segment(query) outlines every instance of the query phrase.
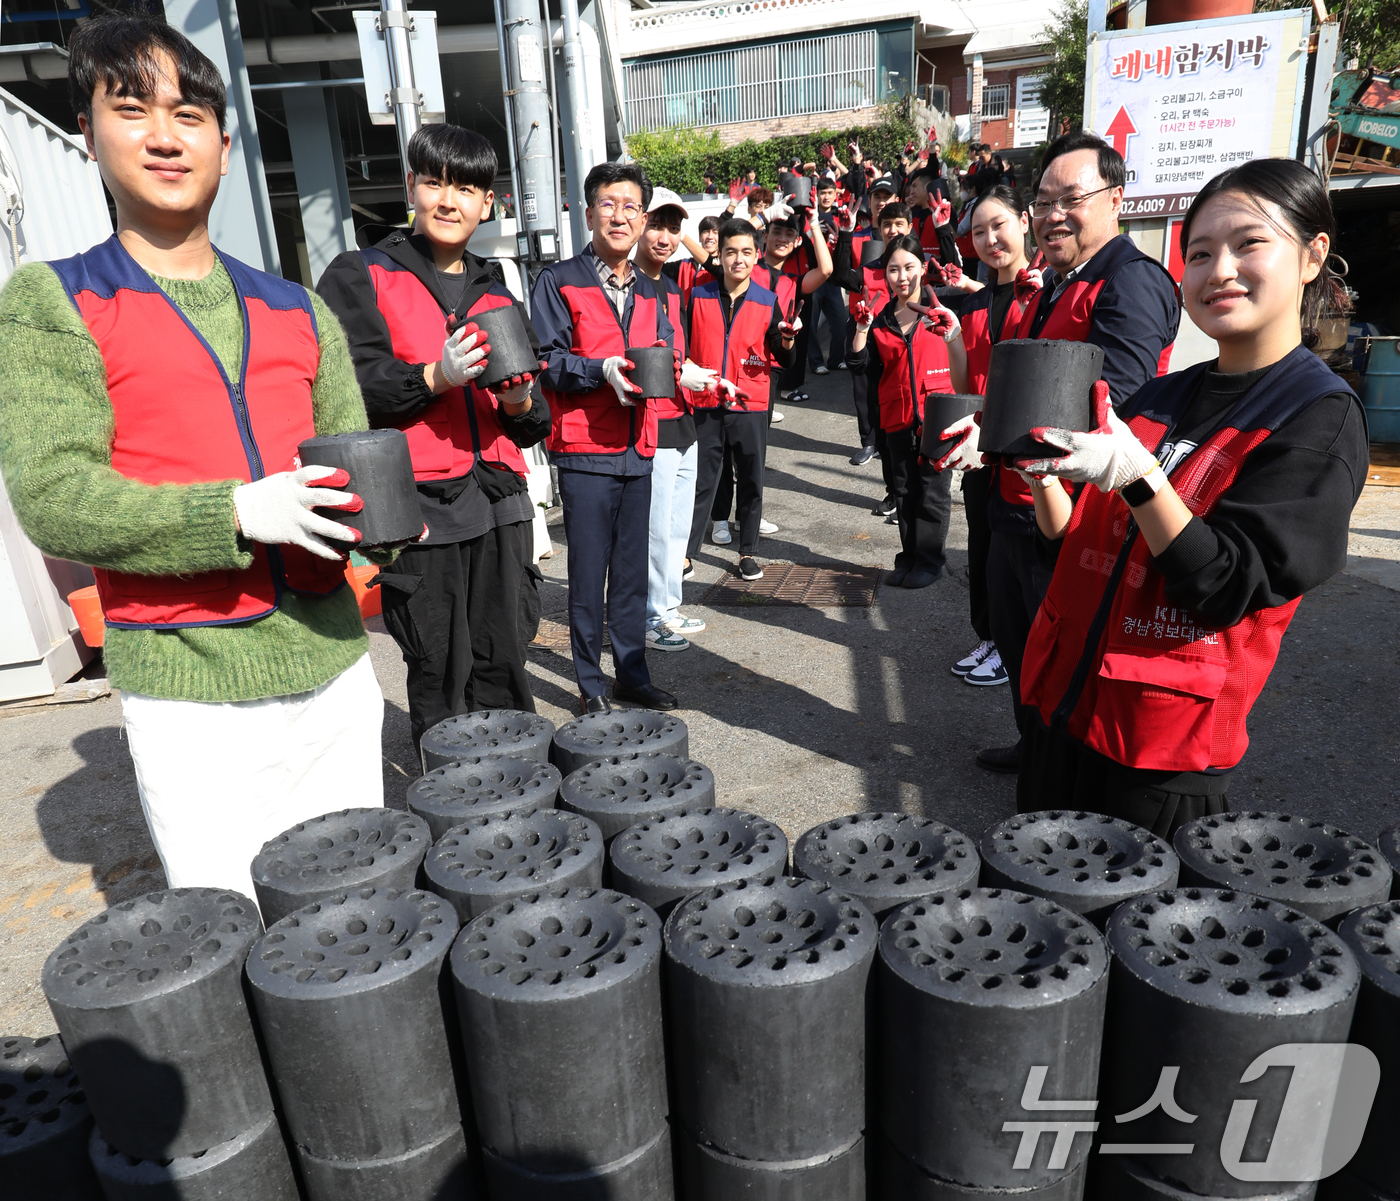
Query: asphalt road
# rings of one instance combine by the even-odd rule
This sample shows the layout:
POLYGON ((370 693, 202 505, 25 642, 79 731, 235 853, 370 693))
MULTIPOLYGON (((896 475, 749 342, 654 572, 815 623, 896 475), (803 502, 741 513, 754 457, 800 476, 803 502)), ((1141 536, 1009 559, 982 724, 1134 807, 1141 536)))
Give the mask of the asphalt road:
MULTIPOLYGON (((1014 739, 1008 689, 967 687, 947 669, 977 641, 968 624, 964 519, 954 504, 947 574, 925 591, 882 588, 871 608, 704 608, 697 601, 738 558, 732 549, 706 545, 685 594, 686 608, 709 623, 687 652, 648 655, 654 679, 679 696, 694 755, 712 768, 720 802, 779 821, 791 839, 822 820, 863 809, 896 809, 933 816, 973 836, 1014 809, 1014 780, 985 773, 972 763, 976 749, 1014 739)), ((1349 568, 1306 597, 1283 644, 1280 661, 1251 719, 1252 745, 1231 789, 1235 808, 1265 807, 1326 818, 1368 839, 1400 819, 1398 623, 1400 609, 1400 489, 1371 487, 1356 510, 1349 568)), ((109 904, 164 885, 144 824, 115 697, 84 704, 0 712, 0 1032, 38 1036, 54 1029, 37 981, 44 958, 68 931, 109 904)), ((869 511, 883 491, 877 461, 858 469, 846 463, 856 441, 847 376, 808 380, 813 402, 782 407, 787 419, 771 433, 765 514, 781 528, 763 544, 764 561, 831 566, 893 564, 898 531, 869 511)), ((377 619, 371 623, 373 661, 385 695, 384 770, 386 801, 398 807, 418 768, 410 741, 399 653, 377 619)), ((575 690, 567 651, 530 650, 540 711, 559 723, 573 715, 575 690)), ((555 510, 555 558, 546 562, 545 615, 564 621, 567 550, 555 510)))

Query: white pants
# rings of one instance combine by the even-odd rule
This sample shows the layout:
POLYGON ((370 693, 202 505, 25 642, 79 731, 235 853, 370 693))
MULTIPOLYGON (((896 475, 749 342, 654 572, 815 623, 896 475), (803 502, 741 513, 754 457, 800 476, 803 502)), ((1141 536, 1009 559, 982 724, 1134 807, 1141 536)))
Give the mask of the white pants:
POLYGON ((228 887, 255 899, 249 865, 264 843, 303 820, 339 809, 383 806, 381 748, 383 697, 367 653, 352 666, 318 689, 294 695, 238 702, 206 703, 120 693, 123 715, 144 813, 170 887, 228 887))

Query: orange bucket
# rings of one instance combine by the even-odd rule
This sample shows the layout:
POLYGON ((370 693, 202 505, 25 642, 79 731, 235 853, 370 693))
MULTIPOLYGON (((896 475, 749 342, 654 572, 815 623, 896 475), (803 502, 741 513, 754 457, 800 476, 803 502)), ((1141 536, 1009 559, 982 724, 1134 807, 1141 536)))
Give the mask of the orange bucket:
POLYGON ((74 591, 68 595, 67 601, 78 623, 81 637, 90 648, 99 649, 104 644, 105 624, 96 586, 89 586, 74 591))
POLYGON ((347 564, 346 577, 357 598, 362 618, 367 619, 382 612, 382 594, 378 585, 369 586, 368 582, 379 573, 380 569, 377 565, 357 565, 347 564))

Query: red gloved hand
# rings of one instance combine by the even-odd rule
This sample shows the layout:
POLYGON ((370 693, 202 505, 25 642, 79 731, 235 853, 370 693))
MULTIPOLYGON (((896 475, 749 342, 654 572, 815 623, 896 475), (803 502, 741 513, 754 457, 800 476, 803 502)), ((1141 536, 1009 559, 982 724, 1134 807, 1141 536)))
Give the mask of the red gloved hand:
POLYGON ((951 200, 945 197, 936 201, 932 209, 933 218, 936 227, 946 225, 951 221, 952 213, 952 207, 951 200))
POLYGON ((943 286, 950 287, 957 287, 961 282, 964 274, 961 267, 956 264, 939 264, 938 267, 943 286))
POLYGON ((1042 275, 1039 270, 1032 268, 1023 268, 1018 272, 1013 285, 1013 292, 1016 302, 1024 308, 1026 304, 1035 297, 1042 287, 1042 275))
POLYGON ((736 178, 730 182, 728 192, 730 198, 736 202, 743 197, 745 193, 743 185, 740 179, 736 178))
POLYGON ((917 148, 914 142, 911 140, 906 145, 904 149, 904 155, 911 155, 915 154, 917 148))
POLYGON ((927 164, 929 157, 929 153, 927 148, 920 150, 917 157, 919 162, 922 164, 927 164))
MULTIPOLYGON (((679 386, 681 377, 683 360, 680 351, 673 348, 674 368, 674 373, 677 386, 679 386)), ((663 347, 668 344, 662 339, 658 339, 653 345, 656 347, 663 347)))
POLYGON ((860 299, 855 304, 852 310, 852 316, 858 329, 868 331, 873 322, 874 314, 870 306, 864 299, 860 299))
POLYGON ((926 328, 946 340, 950 342, 960 329, 960 324, 955 314, 940 305, 928 306, 911 302, 908 307, 923 317, 926 328))
POLYGON ((822 145, 820 152, 823 159, 830 162, 835 156, 835 148, 830 142, 822 145))

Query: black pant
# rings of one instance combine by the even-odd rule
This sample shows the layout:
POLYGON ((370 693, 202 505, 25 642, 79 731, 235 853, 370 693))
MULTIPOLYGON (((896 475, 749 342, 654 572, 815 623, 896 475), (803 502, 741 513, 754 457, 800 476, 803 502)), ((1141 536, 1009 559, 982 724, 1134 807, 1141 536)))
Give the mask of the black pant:
POLYGON ((847 314, 839 284, 829 280, 813 294, 811 308, 811 326, 807 348, 808 362, 814 367, 820 365, 822 361, 817 333, 822 315, 826 316, 829 335, 829 345, 825 366, 834 371, 842 359, 846 338, 847 314))
POLYGON ((394 564, 382 570, 380 577, 385 625, 401 649, 407 669, 407 691, 412 734, 416 744, 427 729, 449 717, 488 708, 535 710, 525 663, 525 639, 519 628, 522 592, 532 557, 533 529, 528 520, 496 528, 476 538, 459 543, 405 547, 394 564))
POLYGON ((1050 731, 1033 714, 1024 733, 1017 789, 1017 809, 1023 813, 1046 809, 1087 810, 1120 818, 1153 831, 1158 837, 1169 840, 1180 826, 1203 816, 1224 812, 1229 808, 1227 792, 1230 776, 1190 772, 1176 773, 1128 768, 1055 731, 1050 731))
POLYGON ((989 491, 996 473, 989 467, 979 469, 963 472, 961 485, 968 531, 968 567, 970 618, 971 624, 978 638, 984 640, 992 640, 987 579, 987 566, 991 537, 991 529, 988 516, 989 491))
POLYGON ((698 410, 695 415, 698 447, 696 497, 687 556, 694 558, 699 552, 714 505, 727 445, 731 448, 737 480, 737 518, 740 528, 739 551, 740 555, 754 555, 758 549, 768 425, 768 412, 740 412, 716 408, 698 410))
POLYGON ((919 462, 919 441, 917 429, 886 433, 887 457, 892 483, 890 492, 897 505, 896 511, 902 548, 895 560, 896 566, 940 573, 945 565, 945 545, 951 510, 951 472, 936 471, 930 466, 919 462))
POLYGON ((991 633, 1009 676, 1011 699, 1018 729, 1023 736, 1033 715, 1021 704, 1020 675, 1024 651, 1031 625, 1050 584, 1052 571, 1037 560, 1034 534, 992 531, 987 566, 987 580, 991 633))
MULTIPOLYGON (((871 393, 866 372, 854 369, 849 372, 852 389, 853 403, 862 447, 875 447, 879 427, 878 398, 871 393)), ((847 359, 852 353, 851 344, 854 328, 853 321, 848 327, 846 346, 847 359)))
POLYGON ((646 598, 649 574, 649 521, 652 477, 608 475, 560 467, 558 473, 568 550, 569 607, 571 648, 578 686, 583 697, 603 695, 607 682, 600 667, 606 594, 607 625, 618 683, 634 687, 651 683, 645 659, 646 598))
POLYGON ((812 336, 812 299, 810 295, 803 298, 799 312, 803 324, 794 341, 794 357, 791 365, 781 371, 780 387, 782 391, 791 391, 800 388, 805 381, 809 340, 812 336))
POLYGON ((727 521, 733 508, 734 496, 734 469, 732 448, 726 440, 724 445, 723 458, 713 504, 710 513, 712 522, 727 521))

